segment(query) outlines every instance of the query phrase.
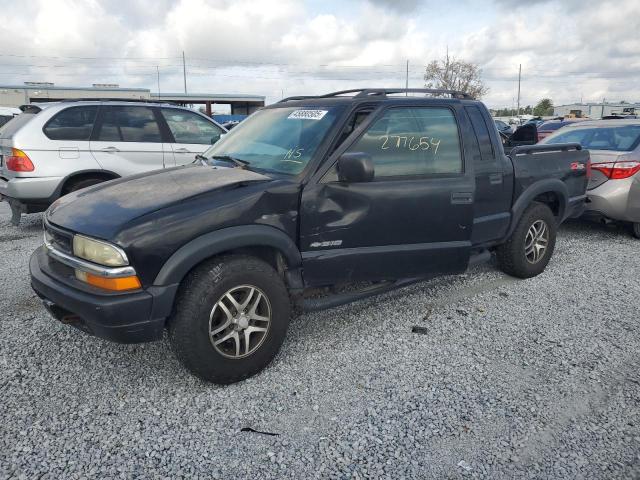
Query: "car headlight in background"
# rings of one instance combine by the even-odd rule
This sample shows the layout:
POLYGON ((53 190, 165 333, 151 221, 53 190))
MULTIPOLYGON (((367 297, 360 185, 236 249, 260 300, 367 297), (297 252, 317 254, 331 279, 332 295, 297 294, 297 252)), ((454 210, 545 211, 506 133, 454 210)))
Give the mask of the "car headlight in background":
POLYGON ((118 247, 105 242, 78 235, 73 236, 73 254, 77 257, 102 265, 112 267, 124 266, 128 265, 128 260, 125 253, 118 247))

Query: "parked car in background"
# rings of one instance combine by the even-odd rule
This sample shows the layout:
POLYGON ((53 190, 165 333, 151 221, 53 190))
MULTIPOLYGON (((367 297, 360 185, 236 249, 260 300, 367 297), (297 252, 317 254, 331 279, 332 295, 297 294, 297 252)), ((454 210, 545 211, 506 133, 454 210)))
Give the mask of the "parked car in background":
POLYGON ((241 123, 241 122, 236 120, 234 121, 228 121, 222 124, 223 127, 228 131, 229 131, 241 123))
POLYGON ((293 97, 259 110, 202 155, 207 161, 111 182, 62 197, 44 215, 45 245, 36 250, 30 261, 32 286, 55 318, 101 337, 120 342, 141 342, 161 338, 166 327, 177 357, 197 376, 219 383, 234 383, 258 372, 273 359, 284 339, 293 307, 313 310, 332 307, 434 276, 462 273, 471 265, 490 260, 494 251, 501 270, 526 279, 542 273, 554 252, 557 226, 569 217, 583 213, 589 154, 577 144, 515 147, 506 156, 487 107, 462 92, 418 89, 369 89, 344 91, 315 97, 293 97), (450 98, 408 97, 403 93, 416 92, 450 98), (335 286, 348 282, 356 289, 337 293, 335 286), (316 295, 326 287, 334 294, 321 298, 316 295))
POLYGON ((543 122, 537 126, 538 134, 538 141, 542 140, 557 130, 567 125, 582 121, 585 119, 556 119, 554 120, 550 120, 543 122))
POLYGON ((18 115, 21 114, 21 110, 17 108, 11 107, 0 107, 0 128, 18 115))
POLYGON ((112 179, 193 162, 196 154, 203 153, 227 131, 207 116, 185 108, 169 105, 137 102, 93 101, 78 101, 35 105, 29 106, 0 130, 0 199, 9 202, 12 210, 12 223, 18 225, 21 214, 42 211, 58 198, 73 191, 112 179))
POLYGON ((513 131, 511 126, 505 122, 494 118, 494 122, 499 132, 504 132, 509 134, 513 131))
POLYGON ((536 129, 546 121, 539 118, 532 118, 525 123, 525 125, 530 124, 532 124, 536 126, 536 129))
POLYGON ((613 114, 611 115, 604 116, 603 115, 602 120, 606 120, 633 119, 637 119, 639 115, 631 114, 627 115, 617 114, 613 114))
POLYGON ((544 139, 540 144, 550 144, 572 142, 579 143, 591 153, 592 173, 587 192, 588 196, 586 210, 586 216, 607 220, 627 222, 631 225, 635 236, 640 239, 640 120, 636 119, 589 121, 571 124, 544 139))

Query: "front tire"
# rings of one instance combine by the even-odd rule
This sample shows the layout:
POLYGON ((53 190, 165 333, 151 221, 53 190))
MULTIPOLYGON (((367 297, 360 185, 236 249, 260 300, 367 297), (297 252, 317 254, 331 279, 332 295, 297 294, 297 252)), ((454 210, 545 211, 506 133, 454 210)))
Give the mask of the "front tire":
POLYGON ((508 240, 497 248, 496 254, 499 268, 508 274, 520 278, 530 278, 543 272, 549 262, 555 247, 557 229, 555 217, 547 205, 534 202, 523 213, 514 231, 508 240))
POLYGON ((282 279, 270 265, 254 257, 233 255, 217 258, 198 267, 183 281, 177 300, 175 312, 169 323, 169 337, 177 357, 192 373, 205 380, 220 384, 230 384, 252 376, 267 366, 276 355, 286 335, 291 312, 288 292, 282 279))
POLYGON ((632 232, 634 236, 635 237, 639 239, 640 239, 640 223, 633 223, 632 226, 632 232))

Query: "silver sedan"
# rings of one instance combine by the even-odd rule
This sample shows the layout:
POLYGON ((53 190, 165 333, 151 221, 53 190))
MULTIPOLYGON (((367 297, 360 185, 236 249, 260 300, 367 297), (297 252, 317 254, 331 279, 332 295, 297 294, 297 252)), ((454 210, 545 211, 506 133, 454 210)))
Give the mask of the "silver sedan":
POLYGON ((587 192, 588 198, 585 216, 601 219, 605 221, 611 220, 629 223, 632 227, 635 236, 640 239, 640 119, 623 119, 621 120, 602 120, 581 122, 565 126, 539 143, 546 144, 574 142, 579 143, 590 151, 592 172, 587 192))

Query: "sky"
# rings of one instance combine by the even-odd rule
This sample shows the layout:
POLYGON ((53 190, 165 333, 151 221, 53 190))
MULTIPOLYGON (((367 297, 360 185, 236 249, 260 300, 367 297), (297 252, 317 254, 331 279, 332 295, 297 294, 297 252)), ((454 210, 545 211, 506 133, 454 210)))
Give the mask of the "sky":
POLYGON ((482 99, 492 108, 510 107, 516 103, 518 68, 522 64, 521 105, 533 105, 548 96, 556 105, 582 101, 640 101, 640 0, 461 0, 455 1, 403 0, 0 0, 0 20, 5 32, 0 43, 0 84, 19 85, 26 81, 48 81, 60 86, 86 86, 95 83, 116 83, 123 87, 142 87, 167 93, 183 91, 182 51, 185 55, 189 93, 241 93, 265 95, 269 104, 285 96, 320 94, 337 90, 366 87, 403 87, 409 61, 409 87, 424 87, 423 70, 431 60, 444 58, 447 50, 452 57, 478 64, 489 91, 482 99))

